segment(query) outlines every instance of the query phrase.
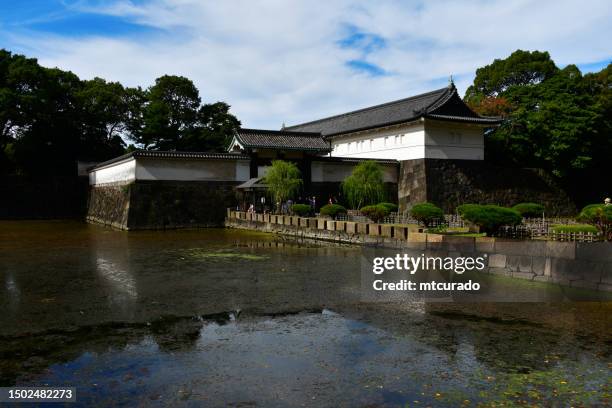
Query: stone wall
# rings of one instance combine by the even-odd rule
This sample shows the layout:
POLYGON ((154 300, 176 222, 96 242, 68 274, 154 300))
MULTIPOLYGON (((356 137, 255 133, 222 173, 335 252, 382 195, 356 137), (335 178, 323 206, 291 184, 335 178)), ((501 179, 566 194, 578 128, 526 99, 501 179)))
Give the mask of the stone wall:
POLYGON ((239 182, 218 182, 212 181, 190 182, 138 181, 133 183, 121 185, 91 186, 90 190, 87 220, 127 230, 144 229, 164 229, 198 227, 216 227, 223 226, 226 208, 236 206, 236 199, 233 187, 239 182))
POLYGON ((91 222, 99 223, 121 229, 127 229, 128 225, 128 216, 130 204, 130 194, 131 184, 114 184, 116 185, 94 186, 90 187, 86 219, 91 222))
POLYGON ((423 253, 434 253, 440 256, 462 257, 469 256, 486 256, 487 264, 484 272, 532 281, 554 283, 564 286, 602 291, 612 292, 612 242, 585 243, 546 241, 523 241, 484 237, 460 237, 447 235, 420 233, 412 226, 337 221, 329 219, 249 213, 228 211, 225 226, 232 228, 237 228, 282 234, 300 238, 306 238, 387 248, 423 251, 423 253))
POLYGON ((557 186, 552 178, 540 169, 520 169, 495 166, 485 161, 432 159, 418 159, 420 160, 403 161, 400 166, 399 195, 400 211, 406 211, 412 204, 425 201, 432 202, 442 207, 446 213, 453 213, 458 205, 466 203, 495 204, 506 206, 511 206, 521 202, 536 202, 544 205, 548 215, 574 215, 576 210, 574 204, 563 190, 557 186))

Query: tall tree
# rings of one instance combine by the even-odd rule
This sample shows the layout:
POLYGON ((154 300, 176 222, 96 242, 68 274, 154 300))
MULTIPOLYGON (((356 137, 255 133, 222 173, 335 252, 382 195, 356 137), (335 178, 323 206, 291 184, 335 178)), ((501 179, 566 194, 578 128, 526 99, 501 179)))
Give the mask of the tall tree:
POLYGON ((299 169, 294 163, 280 160, 273 160, 264 177, 264 181, 268 186, 269 191, 277 206, 296 195, 303 183, 299 169))
POLYGON ((380 165, 374 161, 369 160, 360 163, 354 168, 351 174, 342 183, 342 190, 347 199, 350 206, 355 209, 358 209, 365 205, 374 204, 384 200, 385 191, 383 183, 383 171, 380 165))
POLYGON ((134 107, 133 111, 133 118, 129 127, 134 141, 146 149, 169 150, 213 151, 224 150, 232 136, 240 125, 239 121, 229 113, 229 105, 223 102, 201 105, 199 92, 191 80, 183 77, 166 75, 157 79, 155 85, 148 89, 144 95, 144 99, 132 98, 134 107), (140 101, 140 112, 137 107, 140 101))
POLYGON ((478 112, 503 116, 506 120, 500 127, 486 134, 485 145, 488 159, 498 163, 512 164, 527 167, 540 167, 551 171, 572 194, 578 202, 584 203, 606 192, 592 182, 599 172, 605 171, 605 162, 612 152, 612 143, 610 73, 610 66, 599 73, 583 75, 575 65, 569 65, 562 69, 556 68, 547 53, 534 52, 530 53, 518 50, 505 60, 495 60, 491 65, 478 69, 474 83, 466 93, 466 101, 478 112))

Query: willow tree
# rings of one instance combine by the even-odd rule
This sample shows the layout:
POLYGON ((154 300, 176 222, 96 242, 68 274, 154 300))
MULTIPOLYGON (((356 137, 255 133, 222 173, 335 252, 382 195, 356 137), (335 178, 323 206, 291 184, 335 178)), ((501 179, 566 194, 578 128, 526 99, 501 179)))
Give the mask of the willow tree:
POLYGON ((269 192, 275 203, 281 203, 287 200, 296 194, 299 190, 303 183, 300 172, 296 165, 290 162, 279 160, 274 160, 268 169, 264 178, 265 185, 267 184, 269 192))
POLYGON ((344 194, 350 206, 355 209, 358 209, 365 205, 375 204, 385 199, 385 191, 383 181, 383 171, 380 165, 373 161, 365 161, 360 163, 353 169, 352 174, 343 181, 342 188, 344 194))

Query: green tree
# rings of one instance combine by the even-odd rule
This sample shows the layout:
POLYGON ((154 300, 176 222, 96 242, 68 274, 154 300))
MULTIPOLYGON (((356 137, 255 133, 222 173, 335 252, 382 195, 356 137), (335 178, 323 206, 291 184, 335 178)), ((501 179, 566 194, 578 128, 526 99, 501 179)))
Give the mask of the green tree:
POLYGON ((383 171, 380 165, 374 161, 365 161, 360 163, 353 169, 352 174, 345 179, 342 183, 342 190, 349 204, 353 208, 360 208, 363 206, 377 203, 385 199, 385 191, 383 181, 383 171))
POLYGON ((271 165, 267 170, 264 180, 265 183, 268 187, 269 192, 275 203, 282 203, 291 198, 298 192, 303 183, 300 172, 296 165, 290 162, 279 160, 274 160, 271 165))
POLYGON ((569 65, 562 69, 557 69, 547 52, 529 52, 518 50, 507 58, 478 69, 474 84, 467 89, 465 101, 475 110, 481 113, 502 116, 506 119, 501 126, 486 133, 485 146, 487 160, 506 165, 542 168, 551 172, 577 201, 599 199, 605 193, 595 181, 599 175, 607 171, 605 163, 612 153, 612 91, 609 83, 612 78, 610 65, 598 73, 583 75, 575 65, 569 65))
POLYGON ((156 79, 155 85, 151 87, 142 95, 134 91, 128 98, 131 114, 128 127, 130 131, 132 140, 146 149, 163 150, 207 151, 223 151, 240 125, 238 119, 229 112, 230 106, 223 102, 202 105, 199 92, 191 80, 184 77, 166 75, 156 79))

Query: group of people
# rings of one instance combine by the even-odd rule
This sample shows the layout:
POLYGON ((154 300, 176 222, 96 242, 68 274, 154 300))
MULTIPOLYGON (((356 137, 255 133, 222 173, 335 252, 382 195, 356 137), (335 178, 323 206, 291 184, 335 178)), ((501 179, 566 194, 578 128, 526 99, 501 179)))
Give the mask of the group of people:
MULTIPOLYGON (((312 209, 313 214, 317 209, 317 198, 313 195, 314 196, 299 197, 298 200, 294 201, 290 199, 285 202, 276 202, 276 208, 279 209, 281 214, 291 214, 291 209, 293 204, 305 204, 309 205, 312 209)), ((250 213, 254 213, 258 212, 254 203, 248 205, 246 212, 250 213)), ((327 204, 338 204, 338 199, 334 196, 329 196, 327 204)), ((261 212, 265 213, 269 212, 268 208, 269 207, 265 206, 265 201, 262 200, 262 207, 261 212)), ((239 206, 236 210, 240 210, 239 206)), ((244 206, 243 209, 244 212, 244 206)))

